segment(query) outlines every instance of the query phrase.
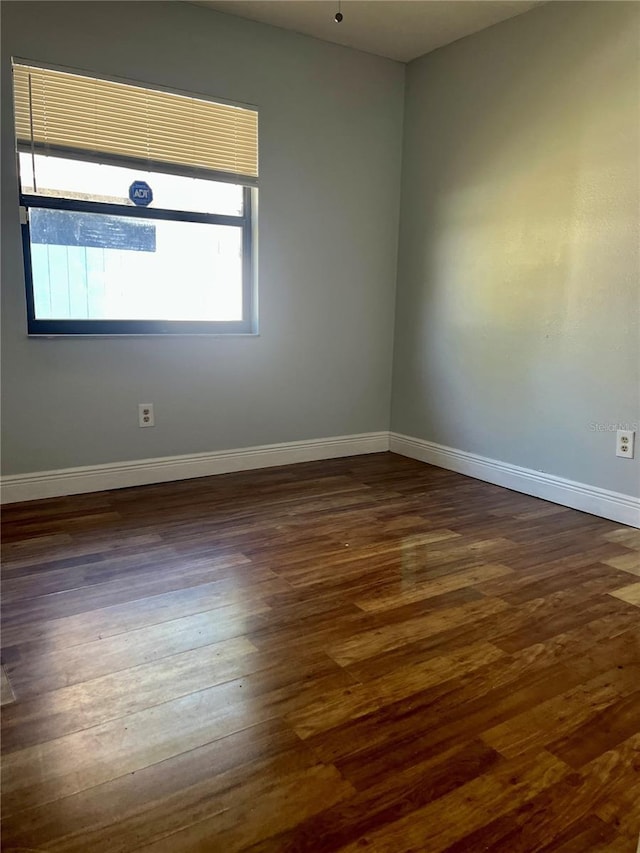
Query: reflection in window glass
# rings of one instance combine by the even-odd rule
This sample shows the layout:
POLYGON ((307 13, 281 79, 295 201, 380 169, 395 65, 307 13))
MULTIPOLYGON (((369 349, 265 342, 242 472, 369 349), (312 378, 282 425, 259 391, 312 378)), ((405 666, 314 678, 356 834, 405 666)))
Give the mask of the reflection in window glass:
POLYGON ((32 274, 36 319, 139 320, 197 320, 230 321, 242 319, 242 229, 234 226, 147 219, 37 208, 30 208, 32 274))

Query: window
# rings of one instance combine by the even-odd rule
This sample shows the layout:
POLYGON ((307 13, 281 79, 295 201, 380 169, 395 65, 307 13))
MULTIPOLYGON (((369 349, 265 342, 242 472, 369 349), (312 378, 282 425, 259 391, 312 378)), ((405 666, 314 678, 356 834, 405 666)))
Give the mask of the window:
POLYGON ((257 182, 257 114, 255 110, 32 65, 14 63, 14 92, 28 322, 30 335, 249 333, 255 331, 253 260, 257 182))

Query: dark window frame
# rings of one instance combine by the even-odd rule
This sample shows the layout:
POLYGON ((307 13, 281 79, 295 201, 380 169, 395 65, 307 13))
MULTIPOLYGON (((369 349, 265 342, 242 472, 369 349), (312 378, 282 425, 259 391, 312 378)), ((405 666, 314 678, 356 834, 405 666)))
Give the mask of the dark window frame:
POLYGON ((241 215, 212 214, 160 208, 151 208, 31 194, 20 194, 22 240, 24 261, 27 310, 27 332, 33 336, 96 336, 149 335, 236 335, 257 333, 255 305, 254 265, 255 189, 250 186, 243 186, 243 210, 241 215), (35 315, 29 213, 31 209, 49 209, 153 219, 224 225, 242 228, 242 321, 113 320, 63 319, 38 319, 35 315))

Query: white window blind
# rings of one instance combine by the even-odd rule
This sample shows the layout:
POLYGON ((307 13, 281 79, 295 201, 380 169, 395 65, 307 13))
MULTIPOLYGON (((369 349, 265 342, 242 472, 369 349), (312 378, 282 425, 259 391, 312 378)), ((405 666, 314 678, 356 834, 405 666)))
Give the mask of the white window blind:
POLYGON ((61 154, 80 153, 104 162, 136 161, 157 170, 166 165, 185 174, 205 172, 227 180, 234 179, 241 183, 256 184, 258 175, 258 111, 177 94, 55 70, 14 63, 14 89, 16 132, 19 150, 34 150, 38 153, 61 154))

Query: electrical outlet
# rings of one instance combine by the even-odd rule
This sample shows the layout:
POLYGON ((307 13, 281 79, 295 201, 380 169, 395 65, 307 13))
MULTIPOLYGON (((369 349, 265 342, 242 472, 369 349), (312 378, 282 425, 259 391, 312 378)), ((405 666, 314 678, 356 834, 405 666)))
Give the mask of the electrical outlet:
POLYGON ((154 410, 153 403, 140 403, 138 407, 139 427, 143 428, 146 427, 155 427, 154 410))
POLYGON ((634 455, 635 431, 629 430, 617 430, 616 437, 616 456, 629 459, 633 459, 634 455))

